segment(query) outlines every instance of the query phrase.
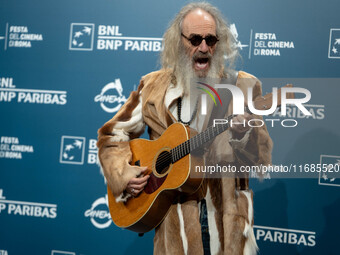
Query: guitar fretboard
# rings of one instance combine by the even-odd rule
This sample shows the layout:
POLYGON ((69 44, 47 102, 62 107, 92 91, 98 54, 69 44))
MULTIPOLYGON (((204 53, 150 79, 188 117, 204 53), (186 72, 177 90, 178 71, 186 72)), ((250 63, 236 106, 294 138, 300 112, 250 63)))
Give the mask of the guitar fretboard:
POLYGON ((197 149, 217 136, 228 129, 230 120, 235 116, 231 115, 227 119, 226 123, 221 124, 217 124, 213 126, 208 127, 205 131, 200 133, 181 144, 177 146, 170 151, 171 155, 171 159, 172 163, 173 163, 179 160, 193 151, 197 149))
MULTIPOLYGON (((193 151, 197 149, 223 132, 228 129, 230 121, 235 115, 230 115, 232 116, 228 116, 226 124, 217 124, 208 128, 203 132, 191 138, 185 142, 177 146, 170 151, 171 155, 171 162, 173 163, 179 160, 193 151)), ((254 109, 268 109, 272 104, 272 92, 254 101, 254 109)), ((280 107, 281 103, 281 87, 277 92, 276 97, 277 95, 277 107, 280 107)), ((285 98, 295 98, 293 93, 287 93, 285 98)), ((245 107, 245 111, 252 115, 248 107, 245 107)), ((290 84, 288 84, 284 87, 290 88, 293 86, 290 84)), ((169 160, 170 162, 170 157, 169 160)))

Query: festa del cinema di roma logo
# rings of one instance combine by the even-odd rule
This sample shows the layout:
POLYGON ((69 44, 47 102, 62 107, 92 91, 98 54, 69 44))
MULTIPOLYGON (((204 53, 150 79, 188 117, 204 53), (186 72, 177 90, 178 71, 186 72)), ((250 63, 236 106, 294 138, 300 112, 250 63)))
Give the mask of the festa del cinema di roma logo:
MULTIPOLYGON (((207 89, 210 89, 216 96, 222 107, 223 103, 216 89, 226 89, 230 91, 232 95, 233 101, 232 105, 233 109, 233 115, 243 115, 245 110, 244 107, 244 95, 241 89, 233 85, 227 84, 216 84, 213 86, 200 82, 196 82, 204 87, 196 87, 201 90, 202 90, 207 94, 201 94, 201 115, 207 115, 207 95, 209 95, 217 106, 217 103, 212 93, 207 89)), ((283 87, 281 90, 281 115, 286 116, 287 109, 287 105, 295 105, 304 115, 309 116, 313 115, 302 105, 307 102, 311 99, 311 95, 310 91, 304 88, 294 87, 283 87), (304 97, 298 98, 287 98, 288 93, 304 94, 304 97)), ((257 115, 266 116, 274 113, 277 108, 278 104, 278 88, 273 87, 272 92, 272 104, 269 109, 265 108, 260 110, 255 108, 253 104, 252 88, 248 88, 247 97, 247 104, 250 112, 257 115)), ((285 119, 280 122, 283 127, 293 127, 297 126, 297 121, 294 119, 285 119), (292 126, 284 123, 288 121, 289 122, 295 123, 292 126)), ((250 119, 247 124, 251 127, 260 127, 264 125, 264 120, 258 119, 250 119), (255 122, 259 122, 260 124, 255 125, 255 122)), ((213 125, 224 124, 228 123, 228 119, 213 119, 213 125)), ((279 119, 266 119, 265 121, 271 122, 271 126, 274 126, 275 121, 279 121, 279 119)), ((242 124, 245 125, 245 123, 234 123, 230 119, 230 125, 242 124)))

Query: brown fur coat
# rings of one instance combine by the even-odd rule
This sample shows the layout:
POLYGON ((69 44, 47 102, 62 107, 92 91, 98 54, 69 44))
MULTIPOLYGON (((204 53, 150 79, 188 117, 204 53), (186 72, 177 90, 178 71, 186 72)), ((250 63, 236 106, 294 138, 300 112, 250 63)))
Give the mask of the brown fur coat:
MULTIPOLYGON (((180 95, 169 95, 169 86, 177 86, 171 70, 162 70, 143 76, 137 91, 132 92, 129 98, 120 111, 99 130, 98 143, 100 163, 108 184, 117 199, 129 199, 124 191, 129 180, 139 174, 137 169, 127 167, 131 159, 131 154, 128 141, 142 135, 146 124, 150 129, 150 139, 157 139, 177 118, 169 109, 180 95)), ((256 253, 257 247, 253 231, 253 208, 252 191, 248 189, 248 177, 243 177, 211 179, 206 180, 207 189, 206 194, 210 238, 211 254, 242 254, 247 255, 256 253)), ((192 254, 196 255, 203 254, 203 249, 199 219, 199 206, 196 200, 189 200, 173 205, 164 220, 156 229, 154 240, 154 254, 192 254)), ((224 132, 213 143, 210 150, 206 156, 206 163, 213 162, 224 162, 238 166, 246 164, 262 164, 266 165, 271 163, 272 142, 265 126, 258 128, 254 128, 240 140, 233 139, 231 132, 224 132)), ((246 99, 248 87, 253 89, 253 99, 261 94, 261 83, 254 77, 244 72, 239 72, 236 85, 242 90, 246 99)))

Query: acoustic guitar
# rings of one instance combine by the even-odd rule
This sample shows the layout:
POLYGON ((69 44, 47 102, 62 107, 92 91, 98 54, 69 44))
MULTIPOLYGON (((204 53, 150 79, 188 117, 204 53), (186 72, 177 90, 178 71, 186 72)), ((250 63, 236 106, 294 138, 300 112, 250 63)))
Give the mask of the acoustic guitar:
MULTIPOLYGON (((228 129, 230 120, 235 116, 229 116, 227 124, 220 124, 208 127, 204 132, 190 136, 192 130, 188 127, 180 123, 175 123, 168 127, 164 133, 156 140, 136 139, 130 141, 130 146, 132 154, 132 158, 131 165, 148 166, 146 173, 150 175, 148 182, 143 191, 136 197, 128 199, 126 202, 117 202, 108 186, 108 196, 109 208, 112 220, 118 227, 128 229, 135 232, 142 233, 148 232, 159 225, 167 214, 170 207, 176 199, 181 193, 192 194, 199 189, 204 177, 203 173, 195 172, 194 166, 198 165, 202 166, 204 165, 202 157, 194 156, 193 152, 220 134, 228 129)), ((256 109, 266 109, 270 107, 272 103, 272 95, 268 94, 254 100, 253 104, 256 109)), ((278 107, 281 103, 281 88, 278 91, 278 107)), ((294 94, 288 93, 286 98, 293 98, 294 94)), ((285 87, 291 87, 290 84, 285 87)))

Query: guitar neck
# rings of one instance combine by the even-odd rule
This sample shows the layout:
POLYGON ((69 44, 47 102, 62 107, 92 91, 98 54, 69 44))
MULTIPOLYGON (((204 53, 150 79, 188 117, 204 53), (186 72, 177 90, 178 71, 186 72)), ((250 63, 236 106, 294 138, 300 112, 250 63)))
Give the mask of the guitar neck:
MULTIPOLYGON (((193 151, 199 148, 206 143, 210 141, 218 135, 228 129, 230 121, 236 115, 231 115, 227 117, 227 118, 224 124, 217 124, 213 126, 208 127, 205 131, 191 138, 185 142, 177 146, 170 151, 171 155, 171 159, 172 163, 176 162, 193 151)), ((256 98, 253 102, 253 106, 257 109, 268 109, 272 104, 272 92, 262 97, 256 98)), ((281 88, 276 93, 277 101, 276 107, 280 107, 281 103, 281 88)), ((294 98, 294 93, 287 93, 285 98, 294 98)), ((252 115, 248 107, 245 107, 245 111, 252 115)), ((284 86, 287 88, 292 87, 291 83, 284 86)))
POLYGON ((208 127, 206 130, 200 133, 181 144, 177 146, 170 151, 172 163, 173 163, 179 160, 193 151, 201 147, 206 143, 210 141, 218 135, 222 133, 228 129, 230 120, 235 116, 231 115, 227 117, 227 119, 226 123, 220 124, 216 124, 218 125, 208 127))

